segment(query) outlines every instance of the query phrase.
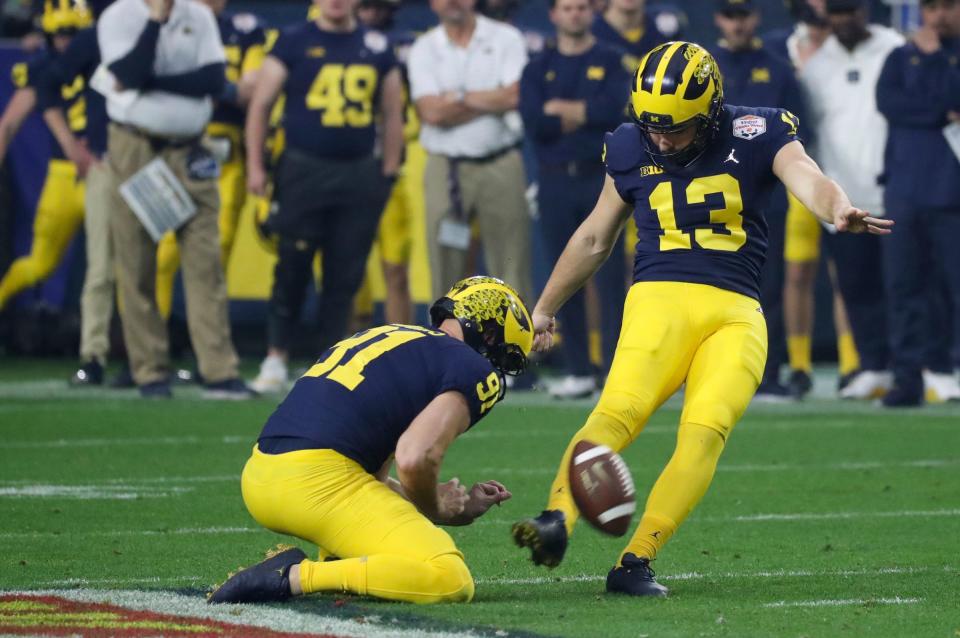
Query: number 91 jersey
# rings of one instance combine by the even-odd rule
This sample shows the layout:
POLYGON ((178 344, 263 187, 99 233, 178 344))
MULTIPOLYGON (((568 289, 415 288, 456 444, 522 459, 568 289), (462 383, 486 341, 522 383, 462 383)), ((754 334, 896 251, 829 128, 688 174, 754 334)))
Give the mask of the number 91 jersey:
POLYGON ((654 165, 645 151, 642 131, 635 124, 625 124, 605 137, 604 161, 621 197, 634 206, 634 217, 638 231, 633 281, 675 281, 706 284, 759 299, 760 270, 765 258, 768 228, 763 212, 778 181, 772 170, 774 156, 785 144, 798 139, 798 118, 782 109, 727 106, 723 108, 717 133, 700 158, 687 167, 664 169, 654 165))
POLYGON ((287 145, 316 157, 340 159, 357 159, 372 154, 375 142, 375 112, 384 76, 398 64, 387 39, 383 34, 360 27, 349 33, 322 31, 313 21, 295 25, 284 30, 268 52, 286 67, 288 75, 284 89, 286 96, 284 118, 287 145))
POLYGON ((394 452, 398 440, 414 419, 434 398, 448 391, 461 392, 469 408, 471 426, 484 417, 504 395, 501 379, 488 360, 463 342, 444 333, 415 326, 391 324, 363 331, 332 346, 299 380, 268 420, 259 438, 288 437, 306 440, 303 448, 332 449, 354 460, 371 473, 376 472, 394 452))

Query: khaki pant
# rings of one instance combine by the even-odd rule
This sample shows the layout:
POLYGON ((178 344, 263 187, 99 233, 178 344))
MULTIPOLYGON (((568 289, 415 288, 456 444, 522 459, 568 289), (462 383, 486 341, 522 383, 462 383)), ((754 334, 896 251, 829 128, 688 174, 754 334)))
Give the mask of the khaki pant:
MULTIPOLYGON (((486 162, 459 162, 459 177, 462 206, 468 222, 476 219, 479 225, 486 266, 489 274, 502 279, 517 290, 527 303, 531 303, 530 242, 530 221, 525 194, 526 182, 520 151, 511 151, 496 159, 486 162)), ((432 282, 433 298, 440 298, 459 278, 476 273, 465 273, 468 252, 438 245, 437 236, 441 222, 450 210, 449 160, 442 156, 430 154, 427 161, 425 176, 425 193, 427 214, 427 234, 432 282)))
POLYGON ((111 183, 106 164, 95 164, 89 169, 86 180, 85 206, 86 212, 84 223, 86 239, 86 252, 87 266, 81 299, 81 332, 80 355, 82 361, 98 360, 101 364, 106 364, 109 347, 109 327, 112 314, 115 277, 112 244, 110 240, 109 190, 111 183))
POLYGON ((156 245, 120 195, 119 186, 157 155, 163 158, 199 208, 196 216, 177 231, 186 296, 188 328, 201 375, 209 383, 237 377, 238 360, 231 340, 224 272, 221 264, 218 230, 219 199, 216 179, 198 181, 188 178, 185 164, 191 147, 168 147, 155 152, 146 138, 119 126, 111 125, 109 133, 108 169, 110 182, 109 199, 111 235, 116 255, 118 284, 124 305, 122 323, 133 376, 138 385, 167 380, 169 372, 168 333, 156 305, 156 245))

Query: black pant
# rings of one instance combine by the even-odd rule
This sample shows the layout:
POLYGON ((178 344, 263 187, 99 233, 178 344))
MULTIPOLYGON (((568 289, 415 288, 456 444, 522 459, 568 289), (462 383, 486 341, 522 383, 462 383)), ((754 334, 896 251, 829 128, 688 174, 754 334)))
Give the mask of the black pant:
POLYGON ((760 299, 767 325, 768 339, 768 353, 763 378, 763 382, 779 382, 779 370, 786 359, 786 342, 783 312, 783 291, 785 272, 784 254, 787 200, 785 191, 780 187, 771 198, 771 205, 765 215, 768 225, 768 245, 765 262, 761 270, 760 299))
POLYGON ((887 330, 887 319, 880 243, 888 239, 865 233, 857 234, 823 232, 824 244, 836 264, 839 290, 844 302, 861 363, 861 368, 865 370, 885 370, 890 365, 887 330))
MULTIPOLYGON (((551 264, 555 263, 572 235, 593 208, 604 181, 603 167, 599 164, 593 169, 572 175, 559 172, 559 167, 539 167, 538 205, 541 217, 538 225, 541 231, 546 255, 551 264)), ((598 271, 594 277, 601 308, 600 326, 604 371, 609 370, 619 335, 626 292, 626 270, 622 237, 607 261, 598 271)), ((562 348, 568 374, 584 377, 593 373, 590 360, 585 301, 585 292, 581 289, 566 302, 558 316, 563 337, 562 348)))
POLYGON ((920 210, 903 202, 888 202, 889 217, 896 222, 894 233, 883 238, 883 260, 887 294, 889 299, 890 343, 896 385, 907 392, 920 393, 923 389, 921 372, 924 365, 941 372, 951 370, 950 343, 960 337, 960 256, 955 243, 956 233, 960 232, 960 211, 920 210))
POLYGON ((282 158, 277 177, 279 211, 269 224, 279 234, 278 255, 268 313, 268 340, 271 347, 288 350, 304 302, 315 253, 321 251, 323 276, 318 311, 318 351, 323 351, 344 337, 352 311, 353 298, 362 282, 367 259, 389 191, 389 183, 382 177, 378 161, 371 157, 358 160, 334 160, 311 157, 289 149, 282 158))

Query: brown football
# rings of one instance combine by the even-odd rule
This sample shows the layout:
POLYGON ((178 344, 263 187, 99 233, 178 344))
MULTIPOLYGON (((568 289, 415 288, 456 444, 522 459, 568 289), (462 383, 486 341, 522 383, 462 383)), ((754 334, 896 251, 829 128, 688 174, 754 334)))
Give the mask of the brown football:
POLYGON ((588 441, 579 441, 574 449, 569 468, 569 479, 571 494, 583 518, 600 531, 615 536, 622 536, 628 531, 635 508, 635 489, 630 471, 621 457, 606 446, 598 445, 588 441))

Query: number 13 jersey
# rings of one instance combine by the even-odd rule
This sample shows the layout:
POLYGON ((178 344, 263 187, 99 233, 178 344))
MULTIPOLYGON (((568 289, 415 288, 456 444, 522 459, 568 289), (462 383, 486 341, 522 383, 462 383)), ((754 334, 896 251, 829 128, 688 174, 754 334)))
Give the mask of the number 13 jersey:
POLYGON ((286 437, 305 440, 304 448, 333 449, 354 460, 371 473, 376 472, 394 452, 398 440, 418 414, 438 395, 450 391, 462 393, 469 408, 471 426, 481 419, 503 396, 502 381, 487 359, 463 342, 440 332, 419 327, 392 324, 363 331, 334 345, 298 380, 289 394, 268 419, 259 439, 286 437))
POLYGON ((283 122, 288 146, 317 157, 340 159, 356 159, 370 155, 374 148, 376 133, 376 109, 379 102, 384 76, 398 64, 385 35, 359 27, 351 32, 331 32, 322 30, 312 21, 284 29, 268 53, 283 63, 288 73, 284 89, 286 96, 283 122))
POLYGON ((781 147, 798 138, 798 119, 783 109, 739 107, 723 106, 718 131, 700 158, 687 167, 663 169, 655 165, 645 151, 642 131, 635 124, 625 124, 605 136, 604 163, 621 197, 634 207, 634 217, 638 231, 633 281, 674 281, 705 284, 740 293, 758 300, 760 271, 765 258, 768 229, 763 212, 778 180, 772 171, 773 159, 781 147))

